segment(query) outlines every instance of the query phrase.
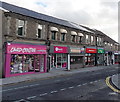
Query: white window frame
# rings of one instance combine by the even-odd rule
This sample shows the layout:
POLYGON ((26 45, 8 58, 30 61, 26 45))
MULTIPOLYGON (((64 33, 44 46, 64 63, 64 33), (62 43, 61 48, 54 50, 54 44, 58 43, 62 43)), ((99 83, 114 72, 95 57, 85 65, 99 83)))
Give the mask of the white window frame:
POLYGON ((17 19, 17 32, 17 36, 21 36, 22 37, 26 36, 26 21, 25 20, 17 19), (18 31, 20 27, 23 27, 22 31, 22 35, 19 35, 18 33, 20 32, 18 31), (24 24, 19 24, 22 23, 24 24))
POLYGON ((42 35, 43 31, 43 25, 39 24, 37 24, 37 31, 36 38, 41 39, 43 34, 42 35), (40 30, 40 36, 39 38, 38 30, 40 30))

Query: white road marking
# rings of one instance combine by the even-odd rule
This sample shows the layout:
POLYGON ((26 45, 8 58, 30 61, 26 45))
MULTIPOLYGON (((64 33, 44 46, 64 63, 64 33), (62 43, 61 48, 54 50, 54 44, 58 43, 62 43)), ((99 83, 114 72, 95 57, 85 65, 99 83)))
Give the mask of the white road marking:
POLYGON ((99 82, 97 80, 93 82, 99 82))
POLYGON ((86 85, 88 83, 85 83, 81 85, 86 85))
POLYGON ((77 87, 80 87, 82 85, 77 85, 77 87))
POLYGON ((90 82, 91 85, 93 82, 90 82))
POLYGON ((33 85, 28 85, 31 87, 41 85, 39 84, 35 84, 33 85))
POLYGON ((40 96, 44 96, 48 94, 49 93, 44 93, 42 94, 38 95, 40 96))
POLYGON ((14 89, 8 89, 6 90, 1 90, 0 92, 10 91, 14 89))
POLYGON ((32 97, 27 97, 27 99, 32 99, 38 97, 36 96, 30 96, 32 97))
POLYGON ((51 91, 50 93, 52 94, 53 93, 59 92, 57 91, 51 91))
POLYGON ((62 80, 55 80, 55 82, 60 82, 62 80))
POLYGON ((70 80, 72 78, 68 78, 65 80, 70 80))
POLYGON ((111 70, 108 72, 112 72, 117 70, 111 70))
POLYGON ((120 68, 120 67, 114 67, 116 68, 120 68))
POLYGON ((68 88, 71 89, 75 87, 73 86, 71 87, 68 88))
POLYGON ((62 88, 64 89, 59 89, 62 91, 66 90, 66 88, 62 88))
POLYGON ((96 74, 92 74, 95 75, 100 74, 102 73, 94 73, 96 74))
POLYGON ((0 92, 4 92, 9 91, 20 89, 29 87, 38 86, 40 84, 32 84, 34 85, 25 86, 14 88, 3 90, 0 91, 0 92))
POLYGON ((117 95, 117 93, 115 92, 110 92, 109 95, 117 95))
POLYGON ((31 102, 29 101, 24 100, 26 99, 22 99, 14 101, 15 102, 31 102))

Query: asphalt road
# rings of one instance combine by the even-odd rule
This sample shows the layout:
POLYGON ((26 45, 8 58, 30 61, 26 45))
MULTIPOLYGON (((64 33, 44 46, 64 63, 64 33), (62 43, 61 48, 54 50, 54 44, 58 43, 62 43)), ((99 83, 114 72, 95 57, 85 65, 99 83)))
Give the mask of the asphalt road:
POLYGON ((113 91, 107 86, 105 81, 106 77, 113 75, 117 73, 120 73, 120 70, 117 68, 113 68, 112 69, 111 67, 107 69, 107 68, 96 71, 84 72, 72 75, 63 76, 49 79, 43 80, 38 80, 30 82, 26 82, 12 85, 3 86, 2 93, 3 96, 2 97, 4 101, 14 101, 18 102, 23 101, 30 102, 36 100, 120 100, 120 94, 116 93, 113 91))

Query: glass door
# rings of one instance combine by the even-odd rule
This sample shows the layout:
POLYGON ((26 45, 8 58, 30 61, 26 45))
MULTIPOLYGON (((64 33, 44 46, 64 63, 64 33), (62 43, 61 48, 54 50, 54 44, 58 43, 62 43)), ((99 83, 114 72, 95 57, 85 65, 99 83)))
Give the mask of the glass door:
POLYGON ((62 67, 61 63, 62 59, 62 54, 56 54, 56 65, 57 63, 56 68, 61 68, 62 67))
POLYGON ((35 72, 40 72, 40 55, 35 55, 34 58, 34 62, 35 70, 34 68, 35 72))
POLYGON ((44 72, 45 67, 44 62, 45 64, 45 55, 40 55, 40 72, 44 72))

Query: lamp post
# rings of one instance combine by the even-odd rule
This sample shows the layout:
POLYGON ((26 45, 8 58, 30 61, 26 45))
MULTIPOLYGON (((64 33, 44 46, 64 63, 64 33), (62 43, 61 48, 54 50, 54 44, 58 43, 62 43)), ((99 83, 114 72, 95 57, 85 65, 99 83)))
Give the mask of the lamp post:
POLYGON ((50 66, 51 68, 50 63, 51 63, 50 58, 50 47, 51 43, 48 37, 45 43, 47 47, 47 72, 51 71, 50 70, 50 66))
MULTIPOLYGON (((98 58, 97 53, 96 51, 95 57, 95 66, 99 65, 97 63, 98 58)), ((97 51, 97 36, 94 38, 96 39, 95 42, 96 49, 97 51)))

